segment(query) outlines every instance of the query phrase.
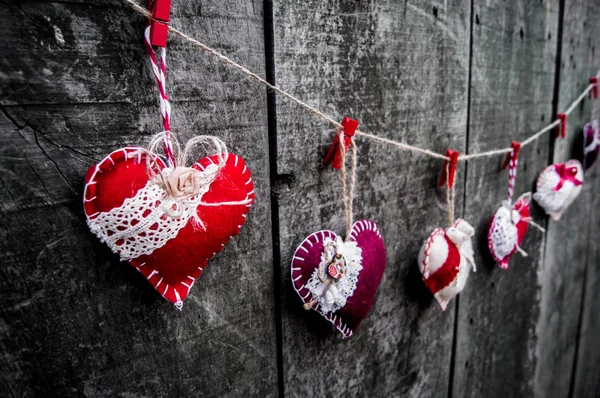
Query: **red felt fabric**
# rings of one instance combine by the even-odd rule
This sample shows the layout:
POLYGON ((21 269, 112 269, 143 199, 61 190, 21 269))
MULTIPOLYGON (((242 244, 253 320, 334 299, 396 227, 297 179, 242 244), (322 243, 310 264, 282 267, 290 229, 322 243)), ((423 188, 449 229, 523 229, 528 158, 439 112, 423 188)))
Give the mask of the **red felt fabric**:
POLYGON ((520 220, 516 225, 518 236, 518 243, 520 247, 522 243, 528 230, 529 225, 528 221, 530 217, 530 201, 527 199, 521 199, 515 204, 514 209, 518 211, 520 215, 520 220))
POLYGON ((443 236, 448 246, 448 254, 443 265, 438 268, 437 270, 430 274, 428 278, 424 279, 424 283, 433 294, 441 290, 450 284, 455 279, 458 274, 461 257, 460 253, 454 244, 445 236, 443 236))
MULTIPOLYGON (((192 220, 172 239, 149 255, 144 255, 130 261, 166 299, 174 303, 178 301, 177 295, 182 302, 188 294, 192 284, 200 275, 208 260, 221 250, 224 244, 233 236, 237 235, 245 221, 245 216, 249 210, 248 205, 229 205, 210 207, 200 204, 197 209, 197 214, 203 222, 206 230, 194 225, 192 220)), ((145 163, 145 154, 138 163, 138 158, 125 159, 124 154, 140 148, 124 148, 121 152, 117 151, 98 165, 102 173, 95 173, 95 184, 89 185, 86 194, 86 199, 96 198, 85 203, 85 212, 91 219, 96 212, 104 212, 121 205, 126 198, 133 197, 139 189, 145 186, 148 180, 145 163)), ((253 185, 249 172, 242 158, 230 153, 226 164, 201 200, 208 203, 242 201, 246 199, 254 200, 253 185)), ((202 159, 192 167, 200 169, 218 161, 216 155, 202 159)), ((96 167, 92 166, 86 177, 86 183, 90 182, 96 167)), ((160 168, 164 167, 161 161, 160 168)))

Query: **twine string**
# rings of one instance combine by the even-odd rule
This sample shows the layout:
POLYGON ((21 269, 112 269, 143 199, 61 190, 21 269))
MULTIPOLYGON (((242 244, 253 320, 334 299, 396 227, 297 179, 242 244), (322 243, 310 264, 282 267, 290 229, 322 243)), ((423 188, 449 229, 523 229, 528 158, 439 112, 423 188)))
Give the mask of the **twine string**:
MULTIPOLYGON (((210 186, 218 176, 221 171, 225 166, 228 158, 228 151, 224 142, 216 137, 203 135, 194 137, 188 141, 182 151, 179 142, 175 136, 170 135, 176 149, 174 163, 181 165, 170 171, 175 172, 180 169, 187 169, 194 173, 202 174, 201 178, 195 181, 203 186, 210 186), (217 160, 216 167, 207 167, 202 171, 190 167, 196 162, 192 160, 192 152, 197 152, 199 146, 205 155, 217 155, 217 160)), ((141 150, 146 156, 146 169, 149 180, 159 183, 166 190, 168 199, 174 203, 178 204, 177 209, 185 201, 195 196, 195 194, 175 195, 170 186, 164 174, 164 170, 160 166, 156 159, 166 158, 166 154, 162 155, 157 152, 165 140, 165 135, 169 133, 164 131, 153 136, 147 148, 141 150)), ((201 200, 198 204, 204 206, 225 206, 246 205, 252 203, 252 199, 246 199, 239 201, 205 202, 201 200)), ((178 218, 181 214, 167 209, 166 214, 171 217, 178 218)), ((200 226, 203 226, 202 221, 198 219, 200 226)), ((130 156, 138 156, 135 152, 130 156)))
POLYGON ((356 166, 357 162, 356 157, 356 145, 354 140, 350 140, 351 162, 349 184, 348 181, 346 167, 346 161, 345 157, 346 153, 346 149, 344 141, 344 128, 339 128, 339 141, 340 143, 339 148, 341 156, 341 166, 340 170, 342 193, 342 202, 346 227, 346 237, 345 241, 348 241, 350 238, 353 220, 353 201, 354 189, 356 178, 356 166))
MULTIPOLYGON (((169 24, 165 24, 169 31, 180 37, 191 44, 214 56, 222 62, 231 66, 242 73, 266 86, 271 90, 287 98, 316 116, 341 129, 341 124, 318 109, 306 103, 282 89, 270 83, 255 73, 209 46, 199 41, 180 31, 169 24)), ((394 146, 400 150, 409 151, 431 157, 448 161, 450 160, 445 155, 427 149, 414 146, 358 130, 354 133, 365 138, 388 144, 394 146)), ((497 155, 510 153, 511 148, 509 147, 479 153, 469 154, 459 156, 458 161, 466 161, 481 158, 493 157, 497 155)), ((557 119, 550 124, 523 141, 522 142, 522 147, 528 145, 536 140, 548 131, 559 125, 560 121, 557 119)), ((157 23, 165 23, 153 18, 151 13, 146 9, 135 2, 135 0, 123 0, 127 3, 138 13, 157 23)), ((589 84, 582 93, 570 106, 565 113, 570 114, 575 108, 586 96, 593 88, 595 84, 589 84)), ((596 75, 600 79, 600 70, 596 75)))

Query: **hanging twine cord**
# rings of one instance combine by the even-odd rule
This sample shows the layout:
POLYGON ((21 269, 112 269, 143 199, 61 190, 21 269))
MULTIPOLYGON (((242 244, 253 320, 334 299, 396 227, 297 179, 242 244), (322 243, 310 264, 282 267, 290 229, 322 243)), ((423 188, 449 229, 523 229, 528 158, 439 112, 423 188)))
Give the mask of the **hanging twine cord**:
MULTIPOLYGON (((229 155, 225 143, 217 137, 203 135, 194 137, 188 141, 182 152, 179 142, 175 136, 168 134, 174 145, 175 164, 181 165, 174 169, 162 169, 157 159, 166 158, 166 154, 162 155, 158 153, 160 146, 164 148, 165 136, 169 132, 162 132, 153 136, 147 148, 139 150, 145 154, 147 175, 150 181, 154 181, 161 185, 167 193, 170 200, 179 205, 192 198, 212 184, 225 166, 229 155), (197 158, 194 154, 198 151, 199 147, 202 153, 208 155, 216 155, 217 163, 208 167, 201 171, 191 167, 197 158), (191 192, 175 192, 173 188, 174 183, 168 179, 172 175, 179 176, 183 174, 190 176, 191 192), (169 174, 164 173, 168 170, 169 174)), ((210 202, 198 201, 197 205, 208 206, 225 206, 246 205, 252 203, 252 199, 247 198, 240 201, 210 202)), ((168 216, 176 218, 181 216, 180 211, 180 206, 174 211, 170 208, 166 208, 165 212, 168 216)), ((194 217, 200 227, 205 226, 195 213, 194 217)), ((140 156, 137 152, 131 152, 130 157, 140 156)))
POLYGON ((349 185, 347 181, 346 162, 345 157, 346 153, 344 143, 344 129, 340 127, 339 136, 339 141, 340 143, 339 148, 341 156, 341 166, 340 171, 342 191, 342 202, 346 226, 346 240, 347 242, 350 238, 353 220, 353 197, 356 178, 356 167, 357 163, 356 156, 356 145, 353 139, 350 141, 351 161, 350 178, 349 185))
MULTIPOLYGON (((213 55, 223 62, 229 65, 285 97, 300 106, 304 108, 314 115, 340 128, 342 125, 334 119, 328 116, 318 109, 302 101, 291 94, 265 80, 257 74, 205 44, 204 44, 168 24, 167 29, 182 38, 186 41, 208 53, 213 55)), ((406 144, 372 134, 356 130, 355 134, 365 138, 389 144, 394 146, 401 150, 410 151, 434 158, 445 160, 450 160, 445 155, 423 148, 406 144)), ((474 159, 491 157, 502 154, 506 154, 511 152, 511 148, 503 148, 479 153, 463 155, 459 156, 458 161, 465 161, 474 159)), ((545 127, 522 142, 522 147, 528 145, 536 140, 546 132, 561 124, 559 120, 555 120, 549 125, 545 127)), ((123 0, 127 3, 138 13, 158 23, 162 22, 154 19, 149 11, 132 0, 123 0)), ((594 85, 590 83, 584 91, 570 106, 565 113, 570 114, 592 89, 594 85)), ((595 77, 600 78, 600 70, 595 77)))

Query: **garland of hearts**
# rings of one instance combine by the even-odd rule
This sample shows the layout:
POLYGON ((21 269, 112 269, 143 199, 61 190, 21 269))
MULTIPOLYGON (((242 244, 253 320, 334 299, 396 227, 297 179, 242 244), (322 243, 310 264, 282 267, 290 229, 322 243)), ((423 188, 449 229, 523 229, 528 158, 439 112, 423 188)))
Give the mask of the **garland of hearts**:
POLYGON ((556 222, 581 192, 585 172, 596 160, 600 151, 600 128, 595 120, 584 127, 582 163, 574 159, 547 167, 538 177, 535 194, 525 193, 512 205, 512 199, 517 172, 519 150, 555 128, 559 137, 566 138, 568 116, 587 95, 598 98, 598 75, 591 77, 589 85, 565 112, 558 114, 556 120, 522 142, 512 142, 511 147, 464 155, 449 149, 445 155, 360 131, 356 120, 346 118, 340 123, 215 50, 168 25, 170 2, 151 1, 152 12, 147 11, 132 0, 125 0, 138 12, 150 18, 144 34, 144 42, 159 91, 160 109, 164 131, 153 138, 147 148, 127 147, 114 151, 87 172, 84 193, 84 210, 91 230, 117 254, 141 272, 160 294, 179 308, 208 261, 239 231, 254 200, 254 192, 249 170, 241 157, 228 153, 225 144, 215 137, 199 136, 189 141, 182 150, 170 130, 171 108, 166 89, 166 33, 170 31, 339 128, 324 162, 340 170, 342 182, 342 206, 346 223, 345 240, 327 229, 309 235, 295 251, 291 265, 292 283, 307 310, 315 310, 349 338, 366 316, 373 302, 386 265, 386 253, 380 231, 376 224, 368 220, 353 222, 353 192, 356 169, 356 145, 352 137, 359 136, 388 144, 393 147, 445 160, 438 188, 445 192, 449 227, 435 229, 421 246, 418 263, 425 284, 443 309, 465 286, 470 270, 476 268, 471 240, 475 229, 464 219, 454 220, 455 175, 458 162, 505 154, 504 168, 509 166, 508 195, 491 219, 488 230, 488 244, 491 254, 501 268, 506 269, 511 256, 517 251, 525 255, 520 247, 530 224, 537 226, 530 218, 530 206, 532 197, 556 222), (192 163, 190 153, 198 145, 209 143, 215 151, 192 163), (347 152, 351 152, 351 170, 348 182, 345 159, 347 152), (158 57, 153 50, 160 40, 158 57), (162 154, 158 153, 158 143, 162 144, 162 154))

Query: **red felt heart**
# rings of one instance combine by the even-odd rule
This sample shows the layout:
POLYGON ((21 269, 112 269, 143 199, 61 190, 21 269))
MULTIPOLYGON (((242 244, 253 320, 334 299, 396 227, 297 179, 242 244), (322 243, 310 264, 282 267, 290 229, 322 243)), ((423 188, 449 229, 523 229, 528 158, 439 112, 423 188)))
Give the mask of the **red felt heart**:
MULTIPOLYGON (((193 284, 203 271, 209 259, 222 250, 230 238, 238 234, 254 199, 254 192, 250 172, 241 157, 230 153, 224 165, 201 198, 201 202, 196 208, 197 215, 202 222, 203 228, 192 218, 175 231, 175 235, 149 252, 129 260, 130 264, 140 271, 162 296, 171 302, 179 305, 187 296, 193 284), (214 206, 206 205, 224 202, 245 202, 241 204, 226 204, 214 206)), ((146 157, 151 155, 161 171, 166 167, 159 158, 136 147, 126 147, 112 153, 87 171, 84 195, 84 210, 91 230, 99 216, 127 203, 147 186, 151 186, 146 169, 146 157)), ((218 162, 218 154, 200 160, 191 167, 202 171, 218 162)), ((117 246, 123 242, 117 241, 112 250, 123 257, 125 245, 117 246)), ((154 224, 145 230, 149 235, 156 230, 158 224, 154 224)), ((161 219, 170 224, 173 220, 164 215, 161 219)), ((146 217, 150 210, 138 209, 144 214, 140 218, 146 217)), ((96 232, 100 239, 106 242, 107 237, 96 232)), ((129 223, 133 227, 138 224, 140 220, 129 223)), ((146 232, 141 232, 140 236, 147 237, 146 232)))
MULTIPOLYGON (((346 338, 351 336, 367 314, 373 303, 375 296, 386 266, 386 250, 380 233, 376 224, 367 220, 361 220, 353 224, 349 242, 356 242, 356 246, 360 249, 360 263, 362 268, 358 273, 355 287, 352 294, 347 298, 344 306, 336 311, 325 312, 319 303, 311 307, 317 311, 337 328, 346 338)), ((315 298, 307 285, 322 262, 322 255, 325 249, 325 242, 331 240, 336 242, 337 236, 333 231, 323 230, 312 234, 305 239, 295 251, 291 265, 291 277, 294 288, 305 304, 309 304, 315 298)), ((336 272, 333 277, 339 279, 336 272)))

